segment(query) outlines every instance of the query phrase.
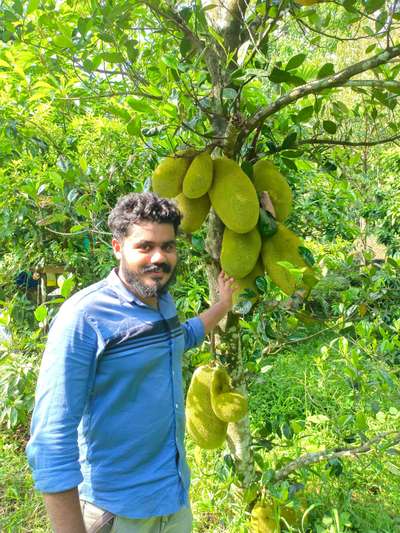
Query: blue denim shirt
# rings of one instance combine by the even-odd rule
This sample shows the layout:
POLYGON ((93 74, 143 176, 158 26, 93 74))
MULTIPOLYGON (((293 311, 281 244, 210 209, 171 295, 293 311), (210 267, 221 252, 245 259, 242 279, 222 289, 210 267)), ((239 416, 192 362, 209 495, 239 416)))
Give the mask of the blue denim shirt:
POLYGON ((143 518, 174 513, 188 504, 189 474, 184 448, 184 403, 182 383, 181 362, 183 351, 203 342, 204 326, 198 317, 179 324, 174 303, 168 292, 160 297, 158 311, 138 300, 121 282, 114 270, 106 279, 77 293, 64 303, 51 326, 37 385, 36 400, 27 452, 37 490, 50 493, 64 491, 79 485, 80 497, 114 514, 131 518, 143 518))

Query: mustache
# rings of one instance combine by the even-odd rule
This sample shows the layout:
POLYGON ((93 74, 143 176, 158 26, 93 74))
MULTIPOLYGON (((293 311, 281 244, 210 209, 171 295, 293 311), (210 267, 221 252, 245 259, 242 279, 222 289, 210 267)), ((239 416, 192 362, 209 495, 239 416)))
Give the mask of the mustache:
POLYGON ((170 273, 171 271, 171 266, 166 263, 158 263, 160 264, 156 264, 145 267, 143 267, 142 272, 144 273, 148 273, 157 272, 161 270, 165 273, 170 273))

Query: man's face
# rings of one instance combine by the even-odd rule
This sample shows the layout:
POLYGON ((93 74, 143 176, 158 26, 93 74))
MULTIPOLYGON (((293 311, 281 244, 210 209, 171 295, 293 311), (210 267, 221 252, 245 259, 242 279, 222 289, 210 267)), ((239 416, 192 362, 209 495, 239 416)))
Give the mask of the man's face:
POLYGON ((113 239, 112 244, 116 257, 120 260, 119 275, 123 282, 136 294, 142 299, 153 298, 159 295, 171 279, 177 262, 176 239, 174 228, 172 224, 161 224, 145 221, 139 224, 132 225, 129 234, 120 242, 113 239))

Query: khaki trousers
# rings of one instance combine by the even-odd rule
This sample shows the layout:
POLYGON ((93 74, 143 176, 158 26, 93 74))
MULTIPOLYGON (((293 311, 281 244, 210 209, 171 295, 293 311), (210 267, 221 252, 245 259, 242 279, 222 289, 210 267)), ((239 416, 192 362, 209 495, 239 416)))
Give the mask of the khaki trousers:
POLYGON ((81 501, 81 506, 84 522, 88 533, 190 533, 192 530, 192 514, 190 508, 183 508, 174 514, 143 519, 130 519, 114 515, 86 501, 81 501))

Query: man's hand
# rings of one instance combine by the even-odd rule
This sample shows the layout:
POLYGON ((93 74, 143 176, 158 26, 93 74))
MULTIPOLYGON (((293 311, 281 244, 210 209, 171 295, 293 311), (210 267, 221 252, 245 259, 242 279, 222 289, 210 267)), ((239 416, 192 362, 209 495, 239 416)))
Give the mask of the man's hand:
POLYGON ((235 281, 233 277, 229 277, 225 272, 221 271, 218 277, 218 282, 219 302, 226 306, 226 313, 230 311, 233 305, 232 298, 234 292, 236 288, 235 281))
POLYGON ((227 276, 222 270, 218 277, 219 300, 207 310, 200 314, 200 318, 203 322, 206 334, 216 327, 221 320, 231 309, 233 304, 232 299, 233 293, 236 288, 234 278, 227 276))

